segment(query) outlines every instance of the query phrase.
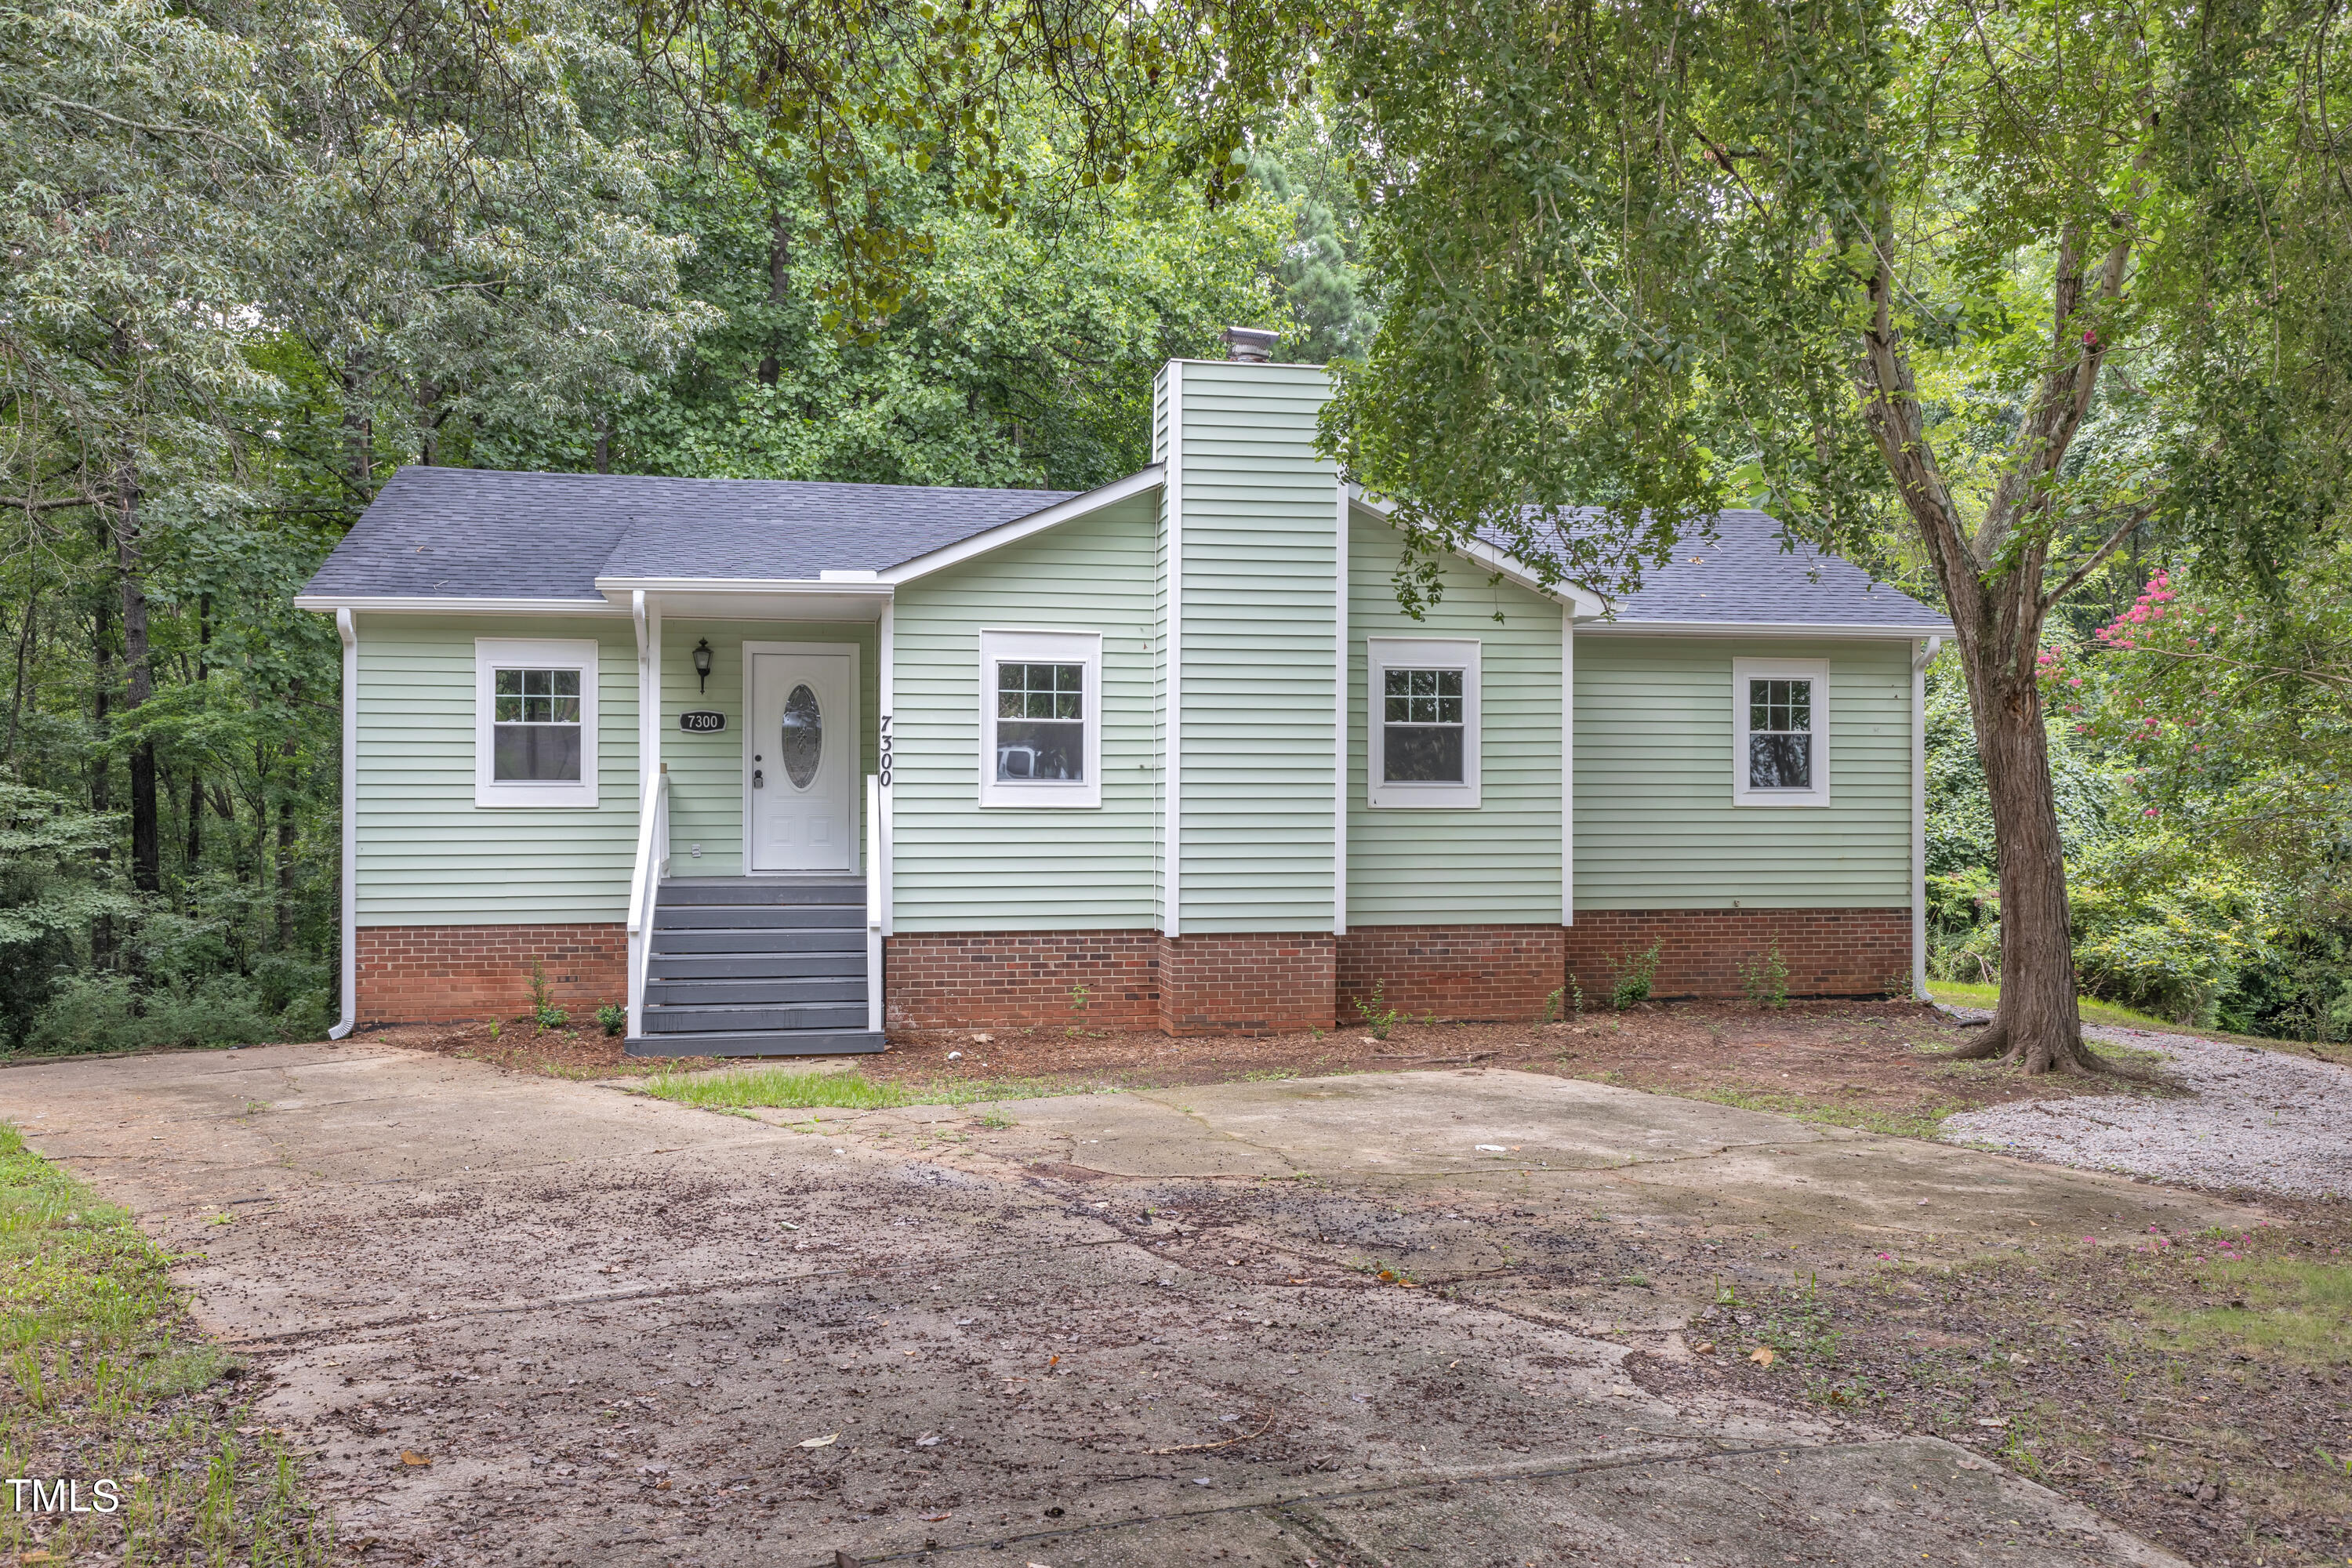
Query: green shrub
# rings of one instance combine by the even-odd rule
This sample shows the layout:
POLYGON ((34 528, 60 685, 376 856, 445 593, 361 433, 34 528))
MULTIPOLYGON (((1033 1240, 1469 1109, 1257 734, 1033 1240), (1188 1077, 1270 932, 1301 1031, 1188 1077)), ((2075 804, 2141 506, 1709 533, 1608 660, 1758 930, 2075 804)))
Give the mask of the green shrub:
POLYGON ((599 1006, 596 1011, 596 1019, 606 1037, 617 1037, 623 1034, 626 1027, 628 1020, 627 1011, 624 1006, 608 1003, 599 1006))
POLYGON ((1622 1012, 1650 996, 1662 950, 1662 944, 1654 942, 1646 952, 1637 954, 1622 954, 1610 963, 1613 976, 1611 994, 1611 1006, 1613 1011, 1622 1012))
POLYGON ((1746 996, 1752 1003, 1773 1008, 1784 1006, 1788 999, 1787 983, 1789 969, 1774 940, 1769 946, 1765 954, 1751 961, 1744 961, 1738 966, 1746 996))

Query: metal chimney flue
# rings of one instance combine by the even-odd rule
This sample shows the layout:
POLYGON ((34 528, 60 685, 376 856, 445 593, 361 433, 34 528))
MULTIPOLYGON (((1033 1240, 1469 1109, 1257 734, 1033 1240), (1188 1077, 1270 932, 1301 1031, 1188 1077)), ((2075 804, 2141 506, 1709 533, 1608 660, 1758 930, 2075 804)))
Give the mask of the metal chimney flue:
POLYGON ((1267 363, 1279 335, 1276 331, 1230 325, 1222 335, 1227 349, 1228 362, 1253 363, 1267 363))

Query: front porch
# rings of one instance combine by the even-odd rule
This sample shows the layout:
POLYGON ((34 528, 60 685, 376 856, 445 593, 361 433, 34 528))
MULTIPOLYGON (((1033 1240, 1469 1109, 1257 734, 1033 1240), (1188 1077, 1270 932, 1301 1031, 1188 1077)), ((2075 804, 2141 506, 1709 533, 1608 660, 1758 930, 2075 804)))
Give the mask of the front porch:
POLYGON ((694 606, 646 593, 634 597, 642 671, 658 700, 645 704, 639 751, 646 773, 628 906, 628 1055, 639 1057, 830 1055, 882 1050, 882 815, 878 773, 887 599, 836 606, 875 618, 751 618, 691 614, 694 606))

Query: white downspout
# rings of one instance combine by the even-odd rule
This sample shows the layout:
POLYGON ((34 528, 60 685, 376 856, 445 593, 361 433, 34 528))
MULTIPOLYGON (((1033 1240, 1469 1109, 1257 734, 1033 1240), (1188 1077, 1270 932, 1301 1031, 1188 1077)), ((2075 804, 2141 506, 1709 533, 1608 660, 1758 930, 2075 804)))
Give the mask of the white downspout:
POLYGON ((1562 927, 1573 927, 1573 708, 1574 677, 1573 661, 1574 605, 1572 600, 1563 604, 1561 631, 1561 690, 1560 759, 1562 796, 1560 829, 1562 927))
POLYGON ((1915 998, 1928 1000, 1926 942, 1926 847, 1925 826, 1926 797, 1925 774, 1926 745, 1925 697, 1925 669, 1939 651, 1941 638, 1930 636, 1913 657, 1911 668, 1914 717, 1912 756, 1912 873, 1911 877, 1913 978, 1915 998))
POLYGON ((1349 850, 1349 743, 1350 725, 1349 662, 1351 593, 1349 547, 1350 498, 1344 476, 1336 475, 1335 688, 1334 934, 1343 936, 1348 932, 1349 850))
POLYGON ((341 1018, 330 1031, 328 1038, 338 1041, 350 1036, 356 1024, 356 846, 358 666, 355 616, 346 608, 335 611, 335 624, 341 648, 342 691, 341 867, 341 1018))

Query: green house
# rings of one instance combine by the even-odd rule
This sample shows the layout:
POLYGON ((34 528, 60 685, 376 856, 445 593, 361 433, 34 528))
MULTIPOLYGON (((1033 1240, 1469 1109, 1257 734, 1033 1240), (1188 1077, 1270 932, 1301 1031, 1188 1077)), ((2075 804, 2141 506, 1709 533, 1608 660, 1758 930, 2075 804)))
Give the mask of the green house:
POLYGON ((1883 994, 1916 985, 1921 954, 1921 665, 1948 622, 1838 558, 1788 548, 1762 514, 1727 512, 1622 603, 1555 587, 1502 553, 1477 548, 1446 565, 1443 603, 1416 622, 1393 599, 1394 528, 1313 451, 1323 373, 1243 358, 1171 363, 1158 380, 1152 467, 1087 494, 403 468, 296 601, 335 617, 344 646, 343 1031, 360 1024, 514 1015, 539 977, 568 1006, 625 1003, 632 1053, 778 1055, 880 1049, 887 1029, 1082 1025, 1191 1032, 1332 1027, 1368 997, 1417 1015, 1528 1020, 1645 963, 1660 996, 1738 994, 1743 971, 1777 954, 1792 994, 1883 994))

